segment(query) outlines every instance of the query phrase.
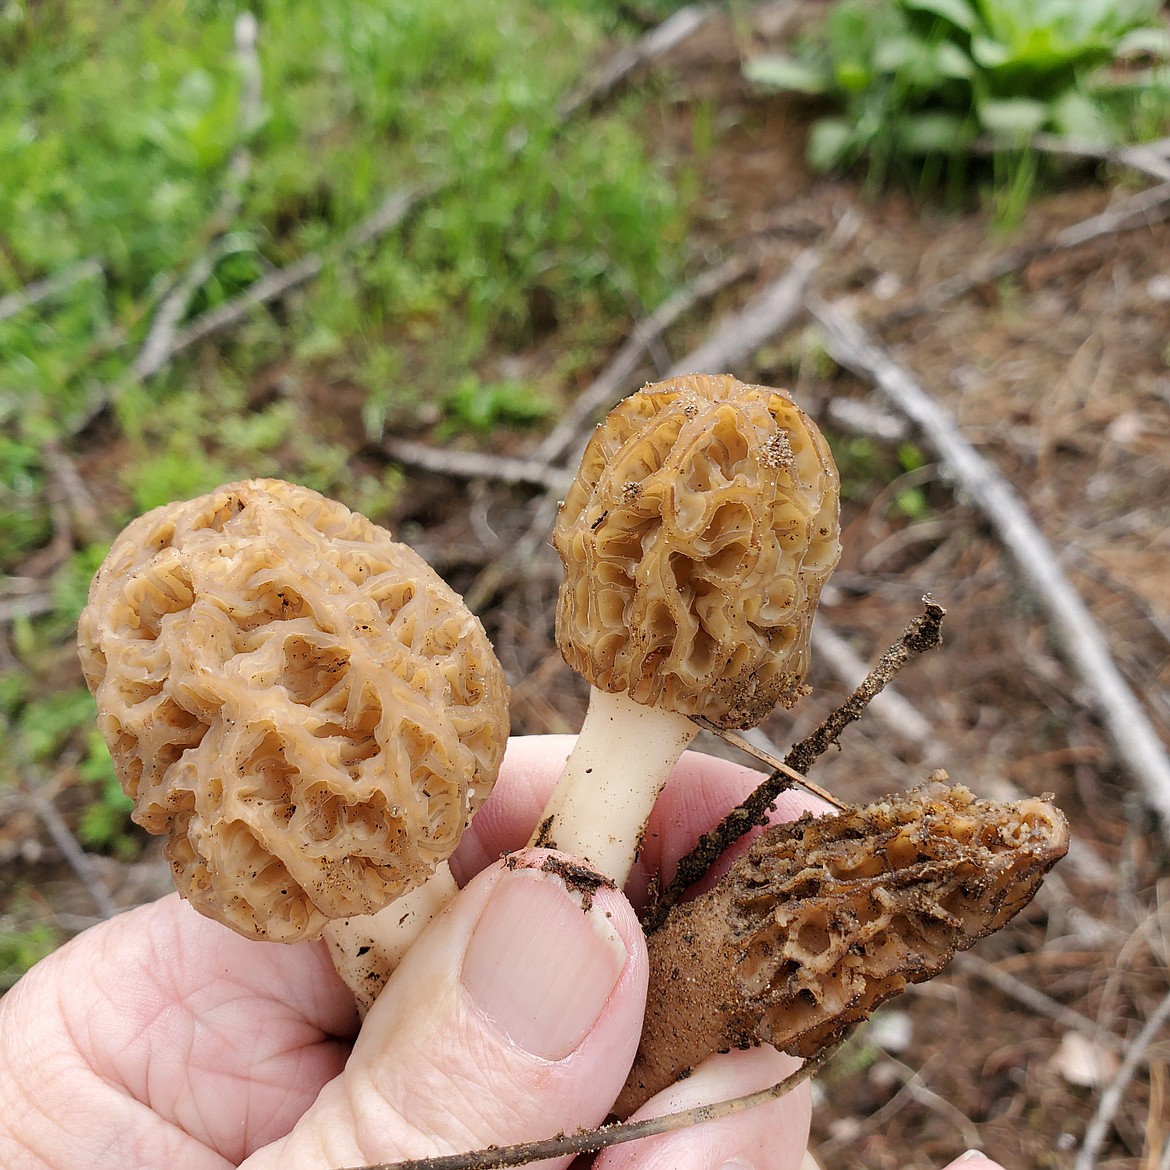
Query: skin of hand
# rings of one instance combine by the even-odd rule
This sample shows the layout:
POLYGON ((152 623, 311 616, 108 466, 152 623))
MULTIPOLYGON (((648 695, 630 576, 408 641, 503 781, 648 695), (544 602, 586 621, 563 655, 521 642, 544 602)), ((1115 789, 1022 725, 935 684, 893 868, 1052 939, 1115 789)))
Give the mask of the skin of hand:
MULTIPOLYGON (((513 739, 499 781, 451 861, 463 891, 416 943, 358 1031, 351 994, 333 970, 324 943, 272 944, 252 942, 199 915, 174 894, 88 930, 35 967, 0 1002, 0 1164, 10 1170, 114 1170, 166 1166, 185 1170, 350 1167, 534 1139, 600 1122, 620 1089, 637 1045, 646 988, 646 952, 634 909, 622 892, 601 888, 588 908, 557 874, 543 869, 548 851, 523 849, 572 742, 566 736, 513 739)), ((804 1084, 782 1099, 739 1116, 603 1151, 593 1163, 598 1170, 798 1170, 803 1156, 811 1104, 804 1084)), ((659 801, 628 891, 637 903, 653 873, 668 881, 679 856, 759 779, 755 772, 688 752, 659 801)), ((747 1093, 783 1078, 797 1063, 767 1048, 712 1057, 687 1080, 652 1098, 637 1117, 747 1093)), ((785 794, 775 815, 785 820, 814 805, 809 798, 785 794)), ((970 1159, 963 1170, 998 1170, 994 1163, 970 1159)))

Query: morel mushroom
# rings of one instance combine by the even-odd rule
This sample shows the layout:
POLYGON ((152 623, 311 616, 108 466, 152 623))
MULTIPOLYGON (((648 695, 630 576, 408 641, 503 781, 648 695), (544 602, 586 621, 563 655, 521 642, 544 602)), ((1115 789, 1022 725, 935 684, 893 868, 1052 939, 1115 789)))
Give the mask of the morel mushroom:
POLYGON ((975 798, 965 787, 945 785, 946 773, 937 773, 928 784, 861 809, 774 826, 761 834, 718 886, 693 901, 674 906, 664 925, 649 937, 651 976, 646 1020, 636 1061, 615 1109, 623 1117, 713 1052, 768 1043, 795 1056, 811 1057, 908 984, 933 978, 959 951, 999 929, 1031 900, 1049 869, 1068 851, 1068 823, 1046 798, 1004 804, 975 798))
POLYGON ((508 735, 507 692, 503 672, 476 617, 417 554, 364 517, 308 489, 272 479, 224 485, 200 499, 160 507, 134 520, 117 539, 93 581, 79 627, 81 665, 99 706, 99 723, 140 826, 168 838, 165 848, 179 892, 199 910, 251 938, 290 942, 327 934, 341 974, 368 1007, 407 941, 398 925, 406 917, 421 925, 455 888, 444 863, 495 781, 508 735))
POLYGON ((553 539, 565 569, 557 610, 557 641, 564 658, 592 684, 585 723, 533 842, 580 854, 620 883, 632 865, 638 838, 670 769, 698 730, 691 716, 702 716, 722 728, 754 727, 778 704, 790 707, 803 692, 812 620, 822 587, 839 558, 839 480, 831 452, 814 423, 780 390, 742 383, 729 376, 688 375, 649 385, 617 405, 594 434, 559 512, 553 539))

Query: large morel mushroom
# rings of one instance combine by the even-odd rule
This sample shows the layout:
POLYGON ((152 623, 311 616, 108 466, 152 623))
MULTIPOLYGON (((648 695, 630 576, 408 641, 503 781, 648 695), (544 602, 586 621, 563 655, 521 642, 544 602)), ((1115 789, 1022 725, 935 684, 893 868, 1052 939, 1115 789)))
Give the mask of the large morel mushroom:
MULTIPOLYGON (((423 883, 446 862, 469 819, 493 786, 508 736, 507 686, 481 624, 421 557, 364 517, 308 489, 273 479, 230 484, 198 499, 160 507, 130 523, 96 574, 78 630, 82 667, 99 707, 99 723, 140 826, 167 837, 165 849, 179 892, 202 912, 253 938, 289 942, 321 935, 329 923, 372 914, 423 883)), ((386 973, 349 970, 338 967, 368 1005, 386 973)))

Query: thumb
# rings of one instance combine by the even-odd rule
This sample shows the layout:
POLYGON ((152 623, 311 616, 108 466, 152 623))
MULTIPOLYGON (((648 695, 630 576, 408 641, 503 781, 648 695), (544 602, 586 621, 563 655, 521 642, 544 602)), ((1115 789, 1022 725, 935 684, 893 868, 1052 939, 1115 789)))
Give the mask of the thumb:
POLYGON ((602 1121, 623 1084, 640 1035, 647 976, 645 949, 638 919, 620 891, 581 884, 571 863, 548 851, 532 850, 508 858, 478 875, 429 927, 411 949, 368 1014, 343 1073, 328 1084, 288 1136, 249 1157, 245 1170, 358 1166, 538 1139, 602 1121))

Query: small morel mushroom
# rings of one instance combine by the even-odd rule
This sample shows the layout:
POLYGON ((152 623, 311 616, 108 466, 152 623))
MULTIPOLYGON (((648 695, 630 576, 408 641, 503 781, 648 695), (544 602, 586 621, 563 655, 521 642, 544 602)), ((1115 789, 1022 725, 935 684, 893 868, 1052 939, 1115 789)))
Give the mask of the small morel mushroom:
POLYGON ((564 569, 557 614, 557 641, 564 658, 592 684, 584 726, 532 843, 580 854, 617 881, 625 881, 650 810, 672 766, 698 730, 691 716, 702 716, 724 729, 754 727, 778 704, 790 707, 804 691, 811 625, 822 586, 839 559, 839 480, 831 452, 814 423, 782 392, 725 376, 687 375, 648 386, 619 403, 594 433, 559 512, 553 539, 564 569))
POLYGON ((140 826, 167 837, 165 848, 179 892, 203 913, 252 938, 288 942, 328 935, 339 971, 367 1007, 407 942, 398 925, 405 918, 421 926, 455 888, 445 861, 496 778, 508 734, 507 686, 485 632, 460 599, 417 554, 362 516, 308 489, 272 479, 230 484, 196 500, 164 506, 135 519, 117 539, 93 581, 78 628, 81 665, 99 706, 98 721, 140 826))
POLYGON ((651 973, 647 1015, 636 1061, 615 1109, 623 1117, 713 1052, 768 1043, 793 1055, 807 1057, 818 1052, 908 984, 932 978, 959 952, 1002 927, 1032 899, 1046 873, 1068 850, 1066 818, 1045 798, 1006 803, 978 800, 963 786, 947 786, 945 773, 936 773, 926 785, 854 811, 775 826, 761 834, 718 886, 693 901, 674 906, 664 925, 649 938, 651 973))

